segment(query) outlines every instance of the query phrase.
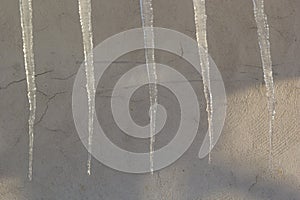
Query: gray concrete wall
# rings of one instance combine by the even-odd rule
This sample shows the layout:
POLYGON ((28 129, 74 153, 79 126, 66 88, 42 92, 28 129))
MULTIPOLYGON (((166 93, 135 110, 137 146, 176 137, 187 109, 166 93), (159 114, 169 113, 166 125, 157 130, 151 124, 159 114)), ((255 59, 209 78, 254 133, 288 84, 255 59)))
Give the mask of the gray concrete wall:
MULTIPOLYGON (((18 0, 1 0, 0 5, 0 135, 0 199, 34 200, 101 199, 143 200, 162 199, 187 200, 210 199, 300 199, 300 151, 298 147, 300 143, 299 127, 300 115, 299 81, 300 45, 300 2, 296 0, 278 0, 266 1, 266 11, 269 20, 276 95, 276 114, 274 140, 274 175, 270 176, 268 168, 268 137, 267 104, 252 4, 251 0, 212 0, 207 2, 208 22, 208 38, 210 54, 215 61, 224 79, 228 100, 227 117, 221 138, 212 153, 212 164, 208 165, 207 159, 199 160, 197 154, 207 128, 205 109, 200 76, 194 72, 190 65, 179 57, 163 52, 157 52, 157 60, 182 71, 189 80, 199 80, 191 82, 200 99, 202 119, 196 140, 186 153, 175 163, 152 176, 148 174, 136 175, 115 171, 93 159, 92 176, 86 176, 86 165, 87 153, 77 134, 72 116, 72 89, 75 76, 83 58, 77 0, 63 0, 57 1, 33 0, 34 14, 34 36, 37 79, 37 118, 34 157, 34 170, 32 183, 27 180, 28 148, 27 120, 28 109, 18 4, 18 0)), ((95 46, 107 38, 122 31, 141 26, 139 0, 93 0, 93 22, 95 46)), ((115 143, 125 148, 137 148, 147 150, 148 141, 139 144, 125 136, 113 124, 107 106, 111 93, 102 89, 110 87, 124 71, 134 67, 136 62, 144 62, 144 52, 138 51, 123 56, 117 60, 131 62, 113 64, 103 81, 98 85, 96 102, 99 120, 111 135, 115 143)), ((195 38, 192 1, 182 0, 154 1, 155 26, 173 29, 195 38)), ((137 91, 134 98, 138 99, 139 104, 132 104, 132 115, 136 121, 142 124, 147 120, 146 110, 148 105, 147 88, 143 87, 137 91)), ((165 100, 161 97, 161 101, 171 108, 170 112, 176 113, 176 101, 165 100)), ((173 136, 162 136, 157 138, 164 145, 173 136)), ((169 91, 160 88, 161 96, 169 91)), ((177 126, 170 124, 170 128, 177 126)))

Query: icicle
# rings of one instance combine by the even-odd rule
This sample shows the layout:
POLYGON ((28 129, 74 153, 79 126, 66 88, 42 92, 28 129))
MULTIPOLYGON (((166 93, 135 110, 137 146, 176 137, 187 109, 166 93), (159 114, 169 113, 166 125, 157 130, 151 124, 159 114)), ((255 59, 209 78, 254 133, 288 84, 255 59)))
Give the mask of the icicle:
POLYGON ((273 167, 273 132, 275 116, 275 97, 273 77, 272 70, 272 64, 270 47, 269 36, 269 27, 266 15, 264 11, 264 0, 253 0, 254 10, 254 14, 257 26, 258 38, 260 49, 262 63, 264 75, 265 84, 266 84, 268 102, 269 122, 269 168, 272 169, 273 167))
POLYGON ((27 88, 28 92, 27 92, 30 109, 29 107, 29 117, 28 121, 29 125, 29 165, 28 176, 29 180, 32 180, 32 172, 33 156, 34 134, 34 127, 36 111, 36 94, 35 71, 34 59, 33 46, 33 37, 32 14, 32 0, 19 0, 20 8, 21 26, 22 30, 23 46, 24 60, 26 75, 27 84, 27 88))
POLYGON ((196 30, 196 35, 198 44, 200 60, 201 67, 202 71, 202 75, 204 88, 204 92, 207 103, 208 123, 208 131, 210 143, 209 146, 209 164, 211 161, 211 152, 212 148, 213 132, 213 121, 212 123, 213 110, 212 95, 210 81, 210 74, 209 59, 208 50, 207 37, 206 22, 207 18, 205 4, 205 0, 193 0, 196 30))
POLYGON ((83 40, 84 54, 85 62, 86 78, 87 82, 86 86, 88 98, 88 111, 89 109, 88 118, 88 151, 87 172, 90 176, 91 172, 91 157, 93 130, 93 126, 95 110, 95 84, 94 75, 93 52, 93 37, 92 33, 91 12, 91 0, 78 0, 79 6, 79 11, 81 26, 83 40))
POLYGON ((154 167, 153 159, 155 136, 156 126, 155 121, 156 123, 157 101, 157 77, 155 60, 154 51, 154 42, 153 19, 153 13, 152 0, 140 0, 140 5, 142 21, 142 25, 144 33, 144 38, 145 54, 149 83, 150 106, 150 163, 150 170, 153 175, 154 167))

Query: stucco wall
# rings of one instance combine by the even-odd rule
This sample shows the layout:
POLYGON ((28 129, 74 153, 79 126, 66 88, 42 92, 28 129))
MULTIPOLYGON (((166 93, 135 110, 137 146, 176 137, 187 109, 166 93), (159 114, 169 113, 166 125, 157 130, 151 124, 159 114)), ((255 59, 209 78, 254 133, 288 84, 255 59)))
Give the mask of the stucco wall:
MULTIPOLYGON (((207 159, 199 160, 197 154, 207 128, 204 100, 200 75, 195 73, 189 64, 178 57, 166 52, 157 52, 157 60, 181 71, 191 82, 200 99, 201 109, 201 122, 197 137, 187 152, 175 163, 152 176, 148 174, 136 175, 123 173, 110 169, 94 159, 91 176, 86 176, 86 165, 87 153, 77 134, 72 116, 72 92, 75 75, 83 59, 81 36, 78 12, 78 5, 76 0, 53 1, 33 0, 34 16, 34 43, 37 78, 37 117, 34 156, 34 170, 32 183, 27 180, 28 148, 27 120, 28 108, 18 4, 18 0, 0 0, 0 135, 0 199, 37 200, 72 199, 139 200, 162 199, 186 200, 212 199, 300 199, 300 148, 299 122, 300 118, 299 80, 300 46, 300 2, 296 0, 278 0, 266 1, 266 11, 269 21, 276 96, 276 112, 274 139, 274 174, 270 175, 268 167, 268 137, 267 104, 252 4, 251 0, 212 0, 207 2, 209 52, 216 63, 223 77, 227 94, 228 107, 225 125, 221 136, 212 153, 212 164, 208 164, 207 159)), ((127 0, 93 0, 93 25, 95 46, 107 38, 122 31, 141 26, 139 1, 127 0)), ((115 127, 107 109, 107 104, 112 92, 107 90, 125 71, 144 61, 144 52, 136 51, 121 57, 114 63, 104 79, 98 86, 96 104, 99 119, 114 142, 125 148, 147 149, 148 142, 136 143, 115 127)), ((195 31, 192 1, 182 0, 153 1, 155 20, 155 26, 173 29, 195 38, 195 31)), ((149 105, 147 87, 142 87, 135 94, 132 105, 132 117, 142 125, 148 120, 146 109, 149 105)), ((176 115, 177 100, 164 99, 164 94, 169 93, 165 88, 159 87, 159 100, 171 109, 170 112, 176 115)), ((173 136, 163 135, 157 138, 159 145, 166 144, 173 136)), ((176 122, 168 125, 170 129, 176 127, 176 122)))

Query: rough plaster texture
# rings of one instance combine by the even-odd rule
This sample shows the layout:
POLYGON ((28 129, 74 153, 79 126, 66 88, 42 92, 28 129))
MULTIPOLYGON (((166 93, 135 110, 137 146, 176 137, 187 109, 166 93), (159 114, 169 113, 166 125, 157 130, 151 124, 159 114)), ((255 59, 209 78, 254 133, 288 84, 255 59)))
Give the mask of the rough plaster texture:
MULTIPOLYGON (((267 107, 252 4, 251 0, 212 0, 207 2, 209 52, 222 73, 228 97, 228 111, 222 136, 212 153, 212 165, 207 165, 207 159, 199 160, 197 154, 207 128, 202 88, 200 77, 189 64, 175 56, 164 52, 157 52, 157 60, 181 71, 191 82, 200 99, 202 119, 197 138, 189 149, 177 162, 157 173, 152 177, 148 174, 136 175, 122 173, 111 169, 93 159, 92 176, 86 176, 86 165, 87 153, 77 135, 72 117, 71 104, 71 94, 75 74, 83 60, 77 0, 34 0, 34 35, 38 95, 33 182, 27 181, 28 147, 27 121, 28 109, 19 17, 18 0, 1 0, 0 5, 0 136, 0 199, 34 200, 101 199, 143 200, 162 199, 187 200, 212 199, 300 199, 300 151, 298 147, 300 143, 299 127, 300 115, 300 78, 299 64, 300 60, 300 2, 296 0, 266 0, 266 9, 269 19, 274 72, 277 111, 275 123, 274 152, 274 174, 271 178, 268 169, 268 136, 267 107)), ((93 0, 93 22, 95 46, 108 37, 121 31, 141 26, 139 1, 127 0, 93 0)), ((123 72, 144 61, 144 52, 134 52, 123 56, 114 63, 104 79, 98 86, 96 100, 98 117, 114 142, 124 148, 139 151, 147 151, 149 141, 132 141, 113 125, 107 106, 111 93, 109 89, 123 72)), ((184 0, 153 1, 156 26, 174 29, 195 38, 192 1, 184 0)), ((148 118, 146 108, 149 106, 147 88, 143 87, 136 92, 131 105, 132 115, 137 122, 144 125, 148 118)), ((178 103, 175 99, 163 99, 168 90, 159 87, 159 100, 176 116, 178 103)), ((173 137, 165 134, 157 138, 159 146, 164 144, 173 137)), ((176 117, 175 121, 165 125, 171 130, 176 128, 176 117)))

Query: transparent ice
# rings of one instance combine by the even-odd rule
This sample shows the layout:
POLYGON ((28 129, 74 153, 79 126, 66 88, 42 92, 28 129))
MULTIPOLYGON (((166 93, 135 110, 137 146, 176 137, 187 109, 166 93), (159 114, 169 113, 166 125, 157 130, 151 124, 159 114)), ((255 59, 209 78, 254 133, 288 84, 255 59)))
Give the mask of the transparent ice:
POLYGON ((29 117, 28 121, 29 127, 29 165, 28 176, 29 180, 32 180, 33 157, 34 137, 34 126, 36 114, 36 94, 35 71, 34 57, 33 48, 33 36, 32 13, 32 0, 19 0, 20 8, 20 14, 22 34, 23 44, 24 61, 26 74, 27 86, 27 93, 29 104, 29 117))
POLYGON ((204 92, 207 104, 208 122, 208 131, 210 144, 209 145, 209 164, 211 161, 211 152, 212 148, 213 132, 213 123, 212 119, 213 115, 213 107, 212 98, 213 100, 211 89, 210 71, 209 60, 208 50, 207 35, 206 23, 207 19, 205 4, 205 0, 193 0, 195 20, 196 32, 196 36, 197 40, 200 59, 201 69, 204 88, 204 92))
POLYGON ((88 100, 88 111, 89 109, 88 118, 88 151, 87 172, 90 176, 91 172, 91 158, 93 131, 94 133, 93 126, 94 122, 95 106, 95 81, 94 74, 93 51, 93 38, 91 18, 91 0, 78 0, 79 6, 80 23, 81 25, 83 43, 84 53, 84 60, 86 75, 86 81, 87 81, 86 85, 88 100))
POLYGON ((154 47, 154 42, 153 19, 153 13, 152 0, 140 0, 140 5, 142 22, 142 26, 144 34, 144 38, 145 56, 148 75, 149 83, 150 106, 150 148, 150 170, 152 174, 154 170, 153 158, 155 137, 156 125, 157 100, 157 75, 155 62, 154 47))
POLYGON ((269 166, 272 170, 273 156, 273 134, 275 115, 275 96, 272 67, 271 53, 270 49, 269 32, 269 27, 267 17, 264 10, 264 0, 253 0, 254 12, 255 19, 257 26, 258 38, 262 63, 265 84, 266 84, 268 102, 269 122, 269 166))

